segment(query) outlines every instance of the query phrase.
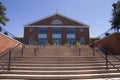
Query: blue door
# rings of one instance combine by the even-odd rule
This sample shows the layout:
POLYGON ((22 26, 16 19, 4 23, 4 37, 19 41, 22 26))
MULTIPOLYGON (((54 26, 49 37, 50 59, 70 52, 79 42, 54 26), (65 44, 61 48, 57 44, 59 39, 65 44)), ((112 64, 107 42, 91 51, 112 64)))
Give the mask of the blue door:
POLYGON ((85 38, 83 37, 80 38, 80 42, 83 46, 85 43, 85 38))
POLYGON ((29 40, 29 45, 33 45, 34 44, 34 40, 33 37, 30 37, 29 40))

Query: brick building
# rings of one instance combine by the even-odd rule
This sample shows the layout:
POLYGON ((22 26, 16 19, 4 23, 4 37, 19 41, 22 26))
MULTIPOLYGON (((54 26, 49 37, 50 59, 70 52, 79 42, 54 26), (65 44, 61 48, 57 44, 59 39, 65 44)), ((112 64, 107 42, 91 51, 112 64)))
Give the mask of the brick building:
POLYGON ((58 13, 56 13, 52 15, 36 21, 34 21, 24 26, 24 43, 26 44, 33 45, 36 41, 39 45, 43 45, 48 43, 52 45, 52 44, 57 43, 61 45, 63 45, 67 43, 72 45, 73 44, 77 41, 80 41, 81 44, 89 44, 89 26, 83 23, 77 21, 65 16, 58 13))

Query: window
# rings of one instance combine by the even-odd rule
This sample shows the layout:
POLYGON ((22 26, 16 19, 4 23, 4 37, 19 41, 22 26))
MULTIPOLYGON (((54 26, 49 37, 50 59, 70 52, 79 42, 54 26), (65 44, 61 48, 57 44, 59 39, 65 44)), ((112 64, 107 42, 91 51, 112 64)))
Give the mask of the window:
POLYGON ((52 34, 53 32, 52 37, 52 42, 53 44, 58 43, 56 44, 61 44, 61 28, 55 27, 53 28, 52 29, 52 34))
POLYGON ((75 43, 75 38, 67 38, 67 43, 71 45, 74 45, 75 43))
POLYGON ((61 28, 53 27, 55 28, 52 28, 53 35, 54 34, 61 34, 61 28))
POLYGON ((47 42, 47 28, 45 27, 40 27, 39 30, 38 36, 39 44, 41 45, 45 45, 47 42))
POLYGON ((39 34, 47 34, 47 28, 41 27, 39 29, 39 34))
POLYGON ((29 32, 33 32, 35 30, 33 28, 29 28, 29 32))
POLYGON ((40 38, 38 39, 39 41, 39 45, 46 45, 47 43, 47 39, 45 38, 40 38))
POLYGON ((75 34, 67 34, 67 38, 75 38, 75 34))
POLYGON ((80 28, 80 32, 84 32, 84 29, 80 28))
POLYGON ((52 37, 55 38, 61 38, 61 34, 53 34, 52 37))
POLYGON ((62 21, 58 19, 54 19, 51 23, 52 24, 63 24, 63 22, 62 21))
POLYGON ((47 34, 40 34, 39 33, 38 38, 47 38, 47 34))
POLYGON ((66 29, 67 33, 68 34, 74 34, 75 32, 75 28, 68 28, 66 29))
POLYGON ((61 28, 57 27, 53 27, 55 28, 52 28, 52 34, 53 32, 52 37, 52 41, 53 45, 56 44, 61 44, 61 28))
POLYGON ((67 43, 71 45, 73 45, 75 42, 75 28, 68 28, 66 29, 67 35, 67 43))

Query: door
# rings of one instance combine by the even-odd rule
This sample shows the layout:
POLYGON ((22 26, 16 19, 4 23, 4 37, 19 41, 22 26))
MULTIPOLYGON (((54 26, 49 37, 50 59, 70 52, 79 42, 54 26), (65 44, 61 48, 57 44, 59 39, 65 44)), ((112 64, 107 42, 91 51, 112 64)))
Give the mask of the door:
POLYGON ((29 45, 33 45, 34 44, 34 40, 33 37, 30 37, 29 40, 29 45))
POLYGON ((83 37, 80 38, 80 42, 83 46, 85 43, 85 38, 83 37))

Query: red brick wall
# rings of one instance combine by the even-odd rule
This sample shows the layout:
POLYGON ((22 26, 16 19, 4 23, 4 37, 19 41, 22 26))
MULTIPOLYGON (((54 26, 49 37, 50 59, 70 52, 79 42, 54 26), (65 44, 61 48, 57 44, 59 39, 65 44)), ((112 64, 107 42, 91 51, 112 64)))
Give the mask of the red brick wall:
POLYGON ((89 36, 89 28, 83 28, 84 30, 83 34, 82 34, 85 38, 85 44, 89 44, 90 39, 89 36))
POLYGON ((52 43, 52 28, 50 27, 48 27, 47 35, 48 39, 48 41, 51 45, 52 43))
POLYGON ((80 28, 75 28, 76 40, 76 42, 79 42, 80 41, 80 37, 79 34, 80 36, 79 29, 80 28))
POLYGON ((24 30, 24 42, 25 44, 29 44, 29 38, 32 37, 35 39, 33 40, 38 42, 38 27, 34 27, 34 28, 33 32, 30 32, 29 29, 33 27, 25 27, 24 30))
POLYGON ((80 38, 83 37, 85 38, 85 44, 89 44, 89 28, 81 28, 85 31, 81 32, 80 33, 80 28, 76 28, 76 41, 80 41, 80 38))
POLYGON ((77 22, 67 18, 60 15, 55 15, 44 19, 31 24, 29 25, 51 25, 56 26, 54 25, 61 26, 61 25, 64 26, 62 25, 68 26, 72 26, 70 25, 77 26, 86 26, 84 24, 80 23, 77 22), (59 19, 64 23, 62 24, 51 24, 51 22, 55 19, 59 19))
POLYGON ((110 35, 101 40, 100 40, 96 43, 99 44, 108 49, 109 50, 110 50, 115 53, 118 54, 120 54, 120 33, 114 33, 110 35))
POLYGON ((6 35, 0 33, 0 53, 7 49, 11 47, 15 47, 19 42, 18 42, 15 40, 6 36, 6 35))
POLYGON ((62 44, 63 46, 66 42, 67 44, 67 39, 66 32, 66 28, 62 28, 62 34, 61 32, 62 36, 62 44))
MULTIPOLYGON (((25 44, 29 44, 29 38, 32 37, 36 40, 35 41, 39 42, 38 41, 38 27, 34 27, 34 31, 32 32, 31 32, 28 30, 32 27, 25 27, 24 32, 24 42, 25 44)), ((76 41, 80 41, 80 37, 84 37, 85 39, 85 44, 89 44, 89 28, 83 28, 84 30, 84 32, 80 32, 80 28, 76 28, 75 30, 76 34, 75 32, 76 36, 76 41)), ((67 42, 66 29, 65 27, 62 27, 62 32, 60 33, 62 33, 61 37, 62 35, 62 41, 61 39, 62 44, 65 44, 67 42)), ((47 35, 48 39, 48 41, 51 45, 52 43, 52 28, 50 27, 48 27, 47 35)))

